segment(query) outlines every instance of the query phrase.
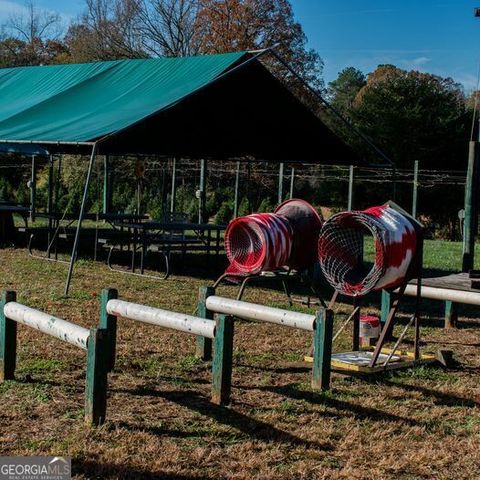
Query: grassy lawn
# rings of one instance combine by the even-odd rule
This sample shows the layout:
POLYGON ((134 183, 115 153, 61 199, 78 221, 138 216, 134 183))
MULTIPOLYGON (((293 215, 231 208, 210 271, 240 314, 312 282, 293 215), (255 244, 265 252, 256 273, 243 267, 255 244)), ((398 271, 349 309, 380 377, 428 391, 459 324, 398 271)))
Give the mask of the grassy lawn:
MULTIPOLYGON (((453 349, 457 365, 454 370, 426 367, 364 379, 333 374, 332 391, 321 395, 310 388, 310 369, 301 361, 311 345, 311 336, 305 332, 264 324, 237 322, 235 338, 232 405, 227 408, 210 405, 210 366, 195 359, 193 337, 126 321, 119 321, 117 368, 109 380, 107 423, 98 430, 83 426, 84 352, 26 328, 19 327, 17 379, 0 385, 0 455, 72 455, 75 478, 188 479, 333 479, 480 479, 480 392, 478 378, 480 372, 479 327, 474 311, 462 318, 462 328, 448 333, 438 326, 442 307, 438 304, 425 315, 422 348, 431 353, 442 347, 453 349)), ((153 281, 110 272, 101 262, 78 261, 71 297, 62 298, 67 266, 28 258, 25 250, 0 249, 0 274, 2 288, 17 290, 19 301, 85 326, 97 325, 100 288, 115 286, 122 298, 181 312, 193 313, 199 285, 210 284, 218 271, 206 261, 199 275, 191 276, 176 274, 166 281, 153 281)), ((461 244, 426 241, 425 266, 439 273, 459 270, 461 244)), ((287 308, 284 294, 260 288, 247 290, 246 300, 287 308)), ((334 347, 338 351, 349 347, 351 333, 346 329, 334 347)), ((352 307, 341 303, 336 310, 336 329, 352 307)), ((237 289, 221 286, 219 294, 233 296, 237 289)), ((300 311, 315 312, 302 305, 294 306, 300 311)), ((377 307, 374 303, 366 308, 375 313, 377 307)))

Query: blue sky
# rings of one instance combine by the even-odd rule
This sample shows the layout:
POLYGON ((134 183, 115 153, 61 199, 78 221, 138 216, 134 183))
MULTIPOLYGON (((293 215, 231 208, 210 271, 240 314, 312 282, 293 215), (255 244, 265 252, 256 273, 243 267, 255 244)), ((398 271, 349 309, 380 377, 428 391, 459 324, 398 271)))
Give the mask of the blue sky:
MULTIPOLYGON (((480 5, 480 0, 295 0, 291 0, 297 20, 302 24, 309 39, 309 44, 319 52, 325 63, 324 77, 327 82, 335 78, 343 67, 354 66, 367 73, 371 71, 380 63, 392 63, 402 68, 426 71, 445 76, 450 76, 464 85, 467 91, 475 87, 480 55, 480 20, 473 17, 473 8, 480 5)), ((72 18, 82 11, 85 0, 36 0, 39 6, 60 12, 67 18, 72 18)), ((15 0, 0 0, 0 21, 4 20, 9 12, 20 9, 23 2, 15 0)))

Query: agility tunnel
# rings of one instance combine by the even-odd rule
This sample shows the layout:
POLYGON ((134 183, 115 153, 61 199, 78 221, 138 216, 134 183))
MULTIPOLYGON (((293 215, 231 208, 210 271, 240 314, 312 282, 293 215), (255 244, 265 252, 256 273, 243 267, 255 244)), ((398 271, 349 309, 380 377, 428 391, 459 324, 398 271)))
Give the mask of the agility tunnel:
POLYGON ((318 237, 322 224, 322 219, 315 209, 308 202, 298 199, 291 199, 279 205, 273 213, 260 213, 237 218, 231 221, 227 228, 225 235, 225 248, 230 264, 225 272, 237 275, 252 275, 280 269, 284 267, 296 270, 302 270, 312 265, 317 261, 316 248, 318 237))
POLYGON ((406 215, 386 203, 386 205, 373 207, 363 211, 354 211, 344 212, 334 215, 323 224, 318 241, 318 257, 323 274, 331 286, 340 293, 349 296, 362 296, 372 291, 396 287, 408 279, 409 268, 418 248, 418 233, 411 219, 406 215), (374 250, 373 265, 364 260, 364 238, 365 234, 373 236, 374 250))

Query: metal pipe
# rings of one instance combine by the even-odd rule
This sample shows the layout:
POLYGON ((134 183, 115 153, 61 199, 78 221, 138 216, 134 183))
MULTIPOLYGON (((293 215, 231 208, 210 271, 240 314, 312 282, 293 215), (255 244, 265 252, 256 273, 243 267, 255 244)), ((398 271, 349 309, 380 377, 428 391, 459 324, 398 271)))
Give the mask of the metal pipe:
POLYGON ((387 366, 390 361, 393 357, 397 350, 401 342, 405 336, 408 330, 408 329, 413 323, 416 317, 415 313, 410 319, 410 320, 398 338, 383 365, 383 366, 387 366))
POLYGON ((249 320, 260 321, 277 324, 309 331, 313 331, 315 326, 315 316, 276 308, 259 305, 217 296, 209 296, 206 301, 207 309, 214 312, 234 316, 242 319, 249 320))
POLYGON ((175 212, 176 194, 176 157, 174 157, 172 163, 172 172, 171 189, 170 210, 171 214, 175 212))
POLYGON ((354 173, 354 166, 350 164, 349 169, 349 176, 348 197, 348 208, 347 206, 348 211, 352 211, 353 201, 353 193, 354 173))
POLYGON ((96 155, 97 145, 96 142, 93 146, 86 178, 83 195, 79 216, 71 257, 70 262, 67 278, 65 286, 64 295, 67 296, 69 291, 71 280, 73 275, 73 271, 79 244, 80 233, 81 227, 85 212, 89 185, 93 169, 94 160, 96 155))
POLYGON ((283 193, 284 173, 284 164, 282 161, 279 166, 279 171, 278 190, 278 204, 281 204, 283 200, 283 193))
POLYGON ((31 169, 30 192, 30 218, 32 222, 35 221, 36 203, 36 159, 35 155, 32 155, 31 160, 31 169))
POLYGON ((472 140, 469 144, 469 152, 467 174, 465 189, 464 208, 464 232, 463 243, 462 266, 462 271, 465 272, 473 268, 474 263, 475 223, 476 208, 475 205, 478 182, 477 176, 478 170, 478 143, 472 140))
MULTIPOLYGON (((447 288, 431 287, 422 285, 421 290, 421 297, 434 300, 449 301, 463 304, 480 305, 480 291, 478 292, 455 290, 447 288)), ((414 284, 408 284, 405 290, 405 294, 409 296, 417 296, 417 286, 414 284)))
POLYGON ((196 317, 190 315, 173 312, 143 305, 119 300, 113 299, 108 301, 106 308, 108 314, 129 319, 176 330, 195 335, 214 339, 216 324, 213 320, 196 317))
POLYGON ((236 218, 238 217, 239 197, 239 187, 240 167, 240 161, 237 161, 236 166, 235 182, 234 203, 234 213, 233 217, 236 218))
POLYGON ((293 167, 291 168, 291 172, 290 187, 289 198, 292 199, 294 194, 294 188, 295 172, 295 168, 293 167))
POLYGON ((412 217, 416 219, 417 218, 417 214, 418 192, 418 183, 419 165, 419 161, 415 159, 414 166, 414 174, 413 187, 412 208, 412 217))
POLYGON ((90 332, 88 329, 40 311, 15 302, 10 302, 5 304, 4 309, 4 313, 5 317, 57 338, 86 350, 90 332))

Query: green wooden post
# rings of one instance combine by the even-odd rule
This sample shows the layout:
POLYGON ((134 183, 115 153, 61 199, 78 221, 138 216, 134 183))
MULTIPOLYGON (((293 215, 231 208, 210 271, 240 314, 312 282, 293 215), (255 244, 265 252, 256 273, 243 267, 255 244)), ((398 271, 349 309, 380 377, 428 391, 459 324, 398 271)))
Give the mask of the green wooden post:
POLYGON ((451 301, 445 301, 445 320, 444 327, 445 329, 454 328, 457 326, 458 316, 458 304, 455 303, 451 301))
POLYGON ((413 188, 412 209, 412 216, 413 218, 417 218, 417 214, 418 192, 418 183, 419 165, 419 161, 415 159, 414 166, 414 173, 413 188))
POLYGON ((31 221, 35 221, 36 203, 36 159, 35 155, 32 155, 31 171, 30 190, 30 215, 31 221))
MULTIPOLYGON (((215 289, 212 287, 200 287, 199 292, 197 310, 198 316, 202 318, 213 319, 213 312, 207 310, 206 305, 206 299, 210 296, 215 295, 215 289)), ((202 360, 207 361, 212 359, 212 339, 200 336, 196 336, 196 355, 202 359, 202 360)))
POLYGON ((278 204, 281 204, 283 200, 283 193, 284 173, 284 164, 285 163, 281 162, 279 167, 279 171, 278 190, 278 204))
POLYGON ((225 315, 216 315, 216 327, 214 352, 214 356, 212 364, 212 402, 218 405, 227 405, 230 401, 232 377, 233 337, 234 339, 234 321, 233 317, 225 315))
POLYGON ((5 317, 4 310, 5 303, 16 301, 16 293, 13 291, 3 291, 0 303, 0 384, 7 380, 13 380, 15 372, 16 362, 17 323, 14 321, 5 317))
POLYGON ((464 223, 463 249, 462 264, 462 271, 467 272, 474 267, 474 251, 476 216, 476 210, 475 205, 478 182, 477 176, 478 172, 478 143, 472 140, 469 144, 469 152, 467 174, 465 189, 464 212, 465 212, 464 223))
POLYGON ((86 383, 85 400, 85 423, 96 426, 104 423, 106 415, 107 391, 107 362, 108 332, 104 329, 91 328, 88 341, 87 356, 86 383))
MULTIPOLYGON (((382 328, 384 327, 388 317, 393 301, 392 294, 386 290, 382 290, 381 301, 381 318, 382 328)), ((388 331, 385 338, 387 340, 391 339, 392 333, 392 328, 389 333, 388 331)), ((393 328, 393 323, 392 326, 393 328)))
POLYGON ((350 164, 349 169, 349 176, 348 197, 348 208, 347 206, 348 211, 352 211, 353 201, 353 194, 354 174, 354 166, 350 164))
POLYGON ((107 366, 107 371, 109 372, 113 371, 115 365, 116 349, 117 318, 117 317, 107 313, 107 304, 109 300, 118 298, 118 290, 111 288, 103 289, 101 293, 101 300, 100 317, 99 328, 108 331, 106 344, 107 348, 106 358, 107 366))
POLYGON ((235 182, 234 203, 234 218, 238 218, 239 197, 239 188, 240 168, 240 161, 237 161, 236 166, 235 182))
POLYGON ((290 187, 289 198, 292 199, 294 194, 294 188, 295 172, 295 168, 293 167, 292 166, 291 170, 290 187))
POLYGON ((170 210, 171 214, 175 212, 176 194, 176 158, 174 157, 172 161, 172 172, 171 189, 170 210))
POLYGON ((315 324, 313 344, 313 359, 312 382, 312 388, 317 389, 326 390, 330 389, 331 365, 333 331, 333 311, 329 309, 321 308, 317 314, 315 324))

